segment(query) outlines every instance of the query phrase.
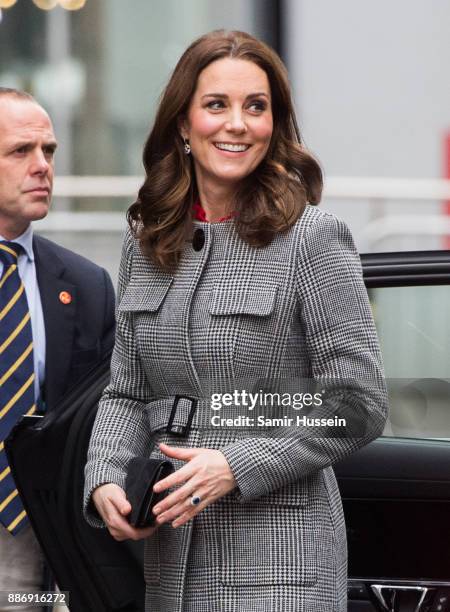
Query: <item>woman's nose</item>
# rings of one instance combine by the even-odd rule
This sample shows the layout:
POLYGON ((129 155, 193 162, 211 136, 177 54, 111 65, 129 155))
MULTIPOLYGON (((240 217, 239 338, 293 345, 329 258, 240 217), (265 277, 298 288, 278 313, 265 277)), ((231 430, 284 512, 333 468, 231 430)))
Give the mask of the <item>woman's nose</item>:
POLYGON ((225 126, 228 131, 239 133, 245 133, 247 130, 247 126, 244 119, 242 112, 240 111, 235 111, 231 113, 229 118, 225 126))

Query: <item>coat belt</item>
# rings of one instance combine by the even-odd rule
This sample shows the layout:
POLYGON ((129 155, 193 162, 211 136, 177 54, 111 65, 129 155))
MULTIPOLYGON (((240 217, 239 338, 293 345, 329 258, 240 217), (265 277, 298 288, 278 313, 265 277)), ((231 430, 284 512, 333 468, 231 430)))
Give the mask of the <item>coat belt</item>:
POLYGON ((209 400, 195 398, 187 396, 175 395, 152 401, 146 405, 146 410, 151 431, 154 432, 161 430, 166 430, 167 432, 180 437, 187 437, 190 431, 202 429, 210 427, 210 419, 213 414, 210 409, 210 404, 209 400))

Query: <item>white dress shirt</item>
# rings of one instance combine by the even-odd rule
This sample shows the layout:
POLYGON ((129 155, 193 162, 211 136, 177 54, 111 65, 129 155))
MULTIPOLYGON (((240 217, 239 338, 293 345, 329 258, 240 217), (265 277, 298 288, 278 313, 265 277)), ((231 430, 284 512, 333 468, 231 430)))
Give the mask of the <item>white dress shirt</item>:
MULTIPOLYGON (((25 252, 20 254, 18 260, 18 270, 25 288, 31 320, 33 341, 33 350, 35 378, 35 400, 39 400, 40 390, 44 382, 45 372, 45 355, 46 347, 45 330, 42 305, 36 274, 35 261, 32 242, 33 236, 33 230, 31 224, 24 233, 15 239, 10 241, 21 245, 25 252)), ((3 272, 3 263, 0 259, 0 278, 3 272)), ((0 235, 0 241, 7 239, 0 235)))

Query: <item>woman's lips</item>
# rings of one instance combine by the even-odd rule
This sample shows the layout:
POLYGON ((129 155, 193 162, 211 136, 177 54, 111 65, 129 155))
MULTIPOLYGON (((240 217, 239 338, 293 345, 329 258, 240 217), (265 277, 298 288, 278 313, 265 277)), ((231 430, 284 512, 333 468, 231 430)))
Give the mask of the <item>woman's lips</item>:
POLYGON ((214 147, 222 153, 227 154, 231 154, 233 155, 246 153, 250 149, 251 145, 244 143, 234 143, 218 142, 214 142, 214 147))

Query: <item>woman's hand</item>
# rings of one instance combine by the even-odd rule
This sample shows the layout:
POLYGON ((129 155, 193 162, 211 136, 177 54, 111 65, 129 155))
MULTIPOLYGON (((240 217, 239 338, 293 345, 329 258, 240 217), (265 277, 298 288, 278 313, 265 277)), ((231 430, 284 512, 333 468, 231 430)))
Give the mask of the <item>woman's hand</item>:
POLYGON ((126 517, 131 513, 131 505, 127 499, 124 491, 120 486, 110 483, 97 487, 92 494, 92 499, 98 512, 105 523, 112 537, 118 541, 122 541, 127 539, 138 540, 148 537, 154 533, 158 527, 158 525, 152 527, 142 528, 136 528, 131 526, 126 517))
POLYGON ((174 447, 161 443, 159 447, 162 453, 171 458, 182 460, 188 462, 183 467, 154 485, 154 492, 160 492, 176 485, 182 485, 154 507, 153 511, 157 516, 157 525, 172 521, 172 527, 178 527, 184 524, 209 505, 232 490, 236 487, 236 481, 227 461, 224 455, 218 450, 203 448, 182 448, 174 447), (191 503, 192 496, 198 496, 201 502, 196 505, 191 503))

